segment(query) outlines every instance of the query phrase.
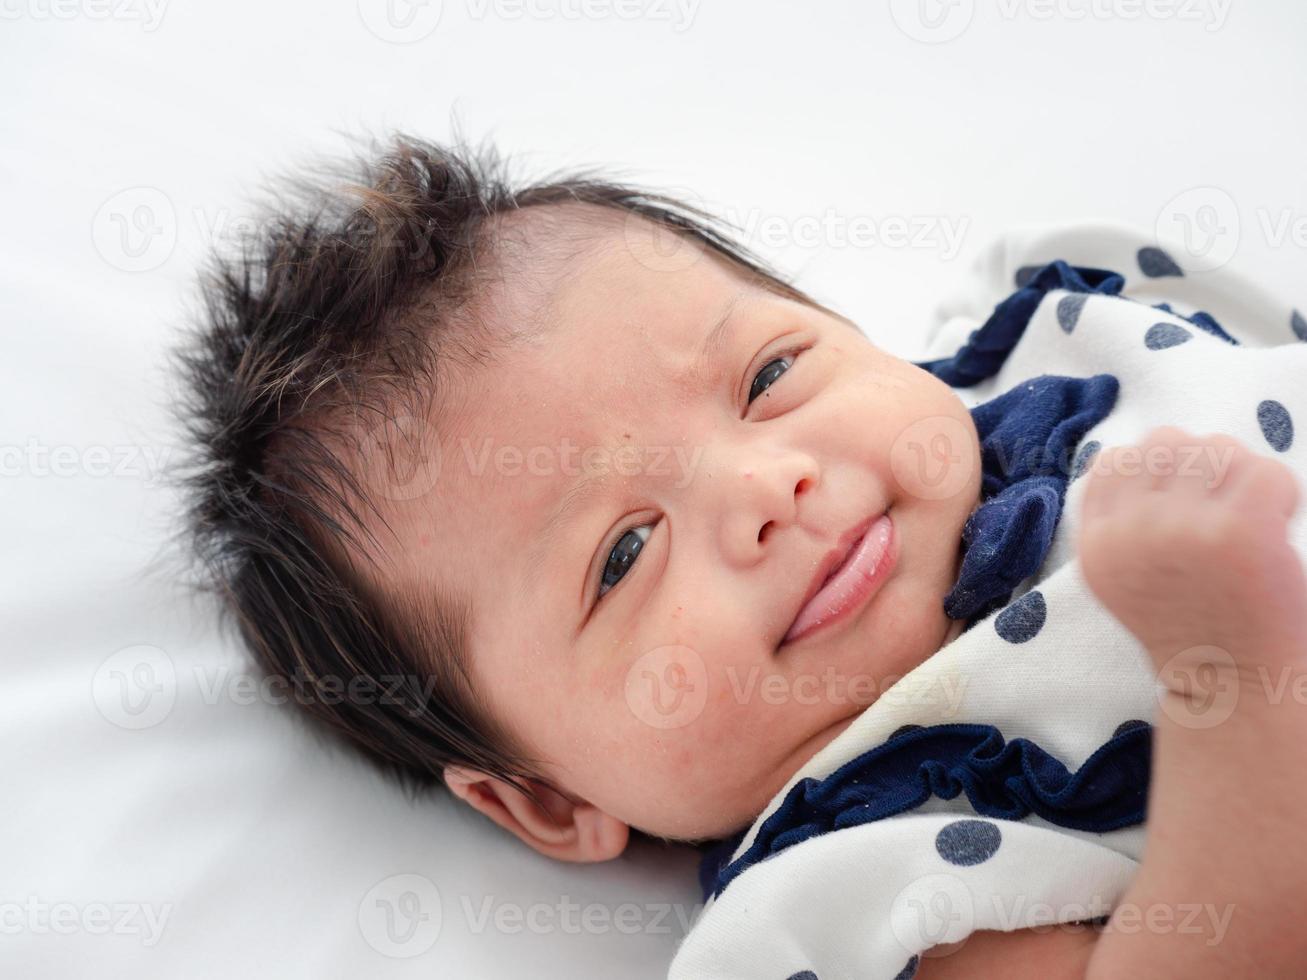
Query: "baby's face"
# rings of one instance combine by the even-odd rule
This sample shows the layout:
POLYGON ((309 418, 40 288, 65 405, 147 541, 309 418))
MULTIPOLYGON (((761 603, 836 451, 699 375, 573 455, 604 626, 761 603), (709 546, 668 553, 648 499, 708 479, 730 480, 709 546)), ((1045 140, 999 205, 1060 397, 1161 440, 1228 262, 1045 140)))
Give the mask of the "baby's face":
POLYGON ((469 591, 472 609, 470 672, 496 718, 548 763, 544 776, 554 787, 648 833, 677 838, 714 837, 747 825, 798 768, 894 682, 954 637, 961 627, 943 615, 942 598, 956 579, 961 528, 979 499, 979 446, 969 412, 944 382, 871 344, 849 321, 747 285, 707 253, 665 254, 666 242, 629 228, 565 278, 539 310, 540 336, 466 378, 470 397, 442 424, 439 489, 416 499, 406 517, 413 576, 469 591), (783 643, 823 559, 848 531, 888 511, 898 556, 879 588, 850 613, 783 643), (947 444, 952 475, 925 474, 947 444))

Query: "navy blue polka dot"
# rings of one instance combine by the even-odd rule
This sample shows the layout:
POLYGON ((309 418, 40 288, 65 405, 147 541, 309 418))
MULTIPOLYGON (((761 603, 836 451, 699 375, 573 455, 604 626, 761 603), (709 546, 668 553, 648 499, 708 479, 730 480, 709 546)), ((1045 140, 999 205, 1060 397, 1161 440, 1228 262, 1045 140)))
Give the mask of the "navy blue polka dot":
POLYGON ((1072 467, 1071 480, 1075 480, 1087 470, 1095 456, 1101 447, 1101 443, 1097 440, 1090 440, 1083 445, 1078 452, 1072 467))
POLYGON ((1145 728, 1150 727, 1148 723, 1142 720, 1136 719, 1132 719, 1123 722, 1119 725, 1116 728, 1112 733, 1114 737, 1134 729, 1142 727, 1145 728))
POLYGON ((1159 248, 1153 247, 1143 247, 1138 250, 1137 259, 1140 268, 1144 275, 1153 278, 1184 275, 1182 270, 1169 254, 1159 248))
POLYGON ((918 956, 914 955, 907 962, 903 968, 892 980, 909 980, 916 976, 918 961, 918 956))
POLYGON ((818 980, 817 974, 809 970, 804 970, 791 975, 787 980, 818 980))
POLYGON ((1279 452, 1283 452, 1289 449, 1293 440, 1293 421, 1288 411, 1280 402, 1273 400, 1263 400, 1257 407, 1257 418, 1264 436, 1273 449, 1279 452))
POLYGON ((1299 311, 1295 309, 1291 312, 1290 322, 1291 328, 1296 337, 1301 341, 1307 342, 1307 321, 1299 311))
POLYGON ((1002 610, 995 620, 995 630, 1000 637, 1009 642, 1015 644, 1026 642, 1039 633, 1046 619, 1046 604, 1041 592, 1036 589, 1028 592, 1002 610))
POLYGON ((924 726, 917 724, 904 724, 889 735, 889 740, 892 740, 903 734, 920 729, 924 726))
POLYGON ((1031 266, 1023 266, 1016 270, 1014 277, 1015 285, 1019 288, 1023 288, 1033 279, 1035 275, 1043 266, 1031 266))
POLYGON ((997 825, 988 821, 973 819, 963 819, 947 824, 938 832, 935 842, 936 850, 949 863, 961 866, 970 866, 984 862, 996 853, 1001 843, 1001 834, 997 825))
POLYGON ((1192 339, 1192 334, 1182 326, 1168 322, 1158 322, 1149 328, 1144 338, 1146 346, 1152 350, 1159 350, 1179 345, 1192 339))
POLYGON ((1072 293, 1059 300, 1056 309, 1057 318, 1060 326, 1067 333, 1073 332, 1087 300, 1087 294, 1081 293, 1072 293))

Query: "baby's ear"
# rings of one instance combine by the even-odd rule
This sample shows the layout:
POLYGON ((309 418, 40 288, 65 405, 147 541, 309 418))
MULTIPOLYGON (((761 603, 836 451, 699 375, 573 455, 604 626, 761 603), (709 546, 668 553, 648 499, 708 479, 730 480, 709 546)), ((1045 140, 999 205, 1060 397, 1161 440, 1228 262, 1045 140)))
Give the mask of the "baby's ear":
POLYGON ((528 781, 541 803, 536 802, 507 782, 482 772, 458 766, 448 766, 444 771, 444 781, 452 793, 539 852, 557 860, 575 862, 597 862, 615 858, 623 852, 629 839, 629 825, 584 801, 574 802, 547 784, 536 780, 528 781))

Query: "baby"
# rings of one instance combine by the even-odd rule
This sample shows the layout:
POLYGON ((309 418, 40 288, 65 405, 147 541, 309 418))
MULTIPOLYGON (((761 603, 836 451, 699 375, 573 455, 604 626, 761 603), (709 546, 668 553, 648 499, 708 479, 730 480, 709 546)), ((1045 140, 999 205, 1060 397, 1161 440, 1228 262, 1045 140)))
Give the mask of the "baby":
MULTIPOLYGON (((948 616, 942 600, 959 579, 964 529, 983 500, 980 438, 970 410, 947 381, 874 345, 855 325, 785 282, 705 215, 669 198, 586 176, 515 187, 492 154, 461 152, 403 137, 333 182, 306 183, 238 257, 218 257, 205 282, 206 318, 179 357, 188 381, 187 419, 201 452, 191 476, 191 530, 206 573, 263 669, 311 691, 297 703, 412 788, 439 784, 541 853, 563 861, 602 861, 621 855, 632 831, 672 840, 711 842, 745 831, 803 768, 895 683, 954 642, 970 621, 948 616), (921 481, 921 450, 942 445, 951 461, 946 493, 921 481)), ((1148 932, 980 932, 950 955, 913 962, 919 976, 1231 975, 1255 961, 1263 973, 1291 972, 1302 945, 1285 937, 1307 863, 1290 834, 1307 796, 1294 773, 1307 716, 1299 705, 1245 698, 1229 724, 1209 732, 1157 719, 1149 849, 1128 896, 1137 903, 1226 896, 1239 910, 1220 949, 1148 932), (1237 834, 1251 817, 1229 803, 1256 798, 1256 815, 1283 814, 1264 834, 1237 834)), ((1146 648, 1165 681, 1200 665, 1244 681, 1258 665, 1301 671, 1307 588, 1284 529, 1297 504, 1293 473, 1230 439, 1159 429, 1144 445, 1165 452, 1207 441, 1234 454, 1223 478, 1122 476, 1104 449, 1086 488, 1078 558, 1096 597, 1146 648)), ((1194 697, 1178 680, 1168 697, 1194 697)))

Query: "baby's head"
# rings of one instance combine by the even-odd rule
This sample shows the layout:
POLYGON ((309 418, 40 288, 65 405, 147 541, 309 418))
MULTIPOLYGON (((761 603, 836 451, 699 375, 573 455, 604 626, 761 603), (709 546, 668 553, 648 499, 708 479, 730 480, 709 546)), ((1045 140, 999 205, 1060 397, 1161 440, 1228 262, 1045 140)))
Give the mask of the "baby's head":
POLYGON ((621 853, 631 829, 670 839, 709 840, 745 827, 797 769, 897 679, 958 634, 941 603, 957 574, 961 530, 979 495, 979 465, 948 493, 926 492, 913 478, 921 449, 963 431, 969 460, 980 454, 969 412, 946 383, 872 344, 856 326, 787 284, 705 216, 668 198, 580 175, 516 188, 494 158, 400 137, 383 155, 356 168, 349 186, 318 182, 280 209, 239 259, 219 259, 207 280, 205 322, 183 353, 190 424, 203 456, 191 476, 191 528, 206 569, 263 670, 294 685, 296 703, 414 786, 441 784, 543 853, 563 860, 602 860, 621 853), (785 640, 823 562, 849 533, 888 511, 896 559, 876 592, 844 616, 785 640))

